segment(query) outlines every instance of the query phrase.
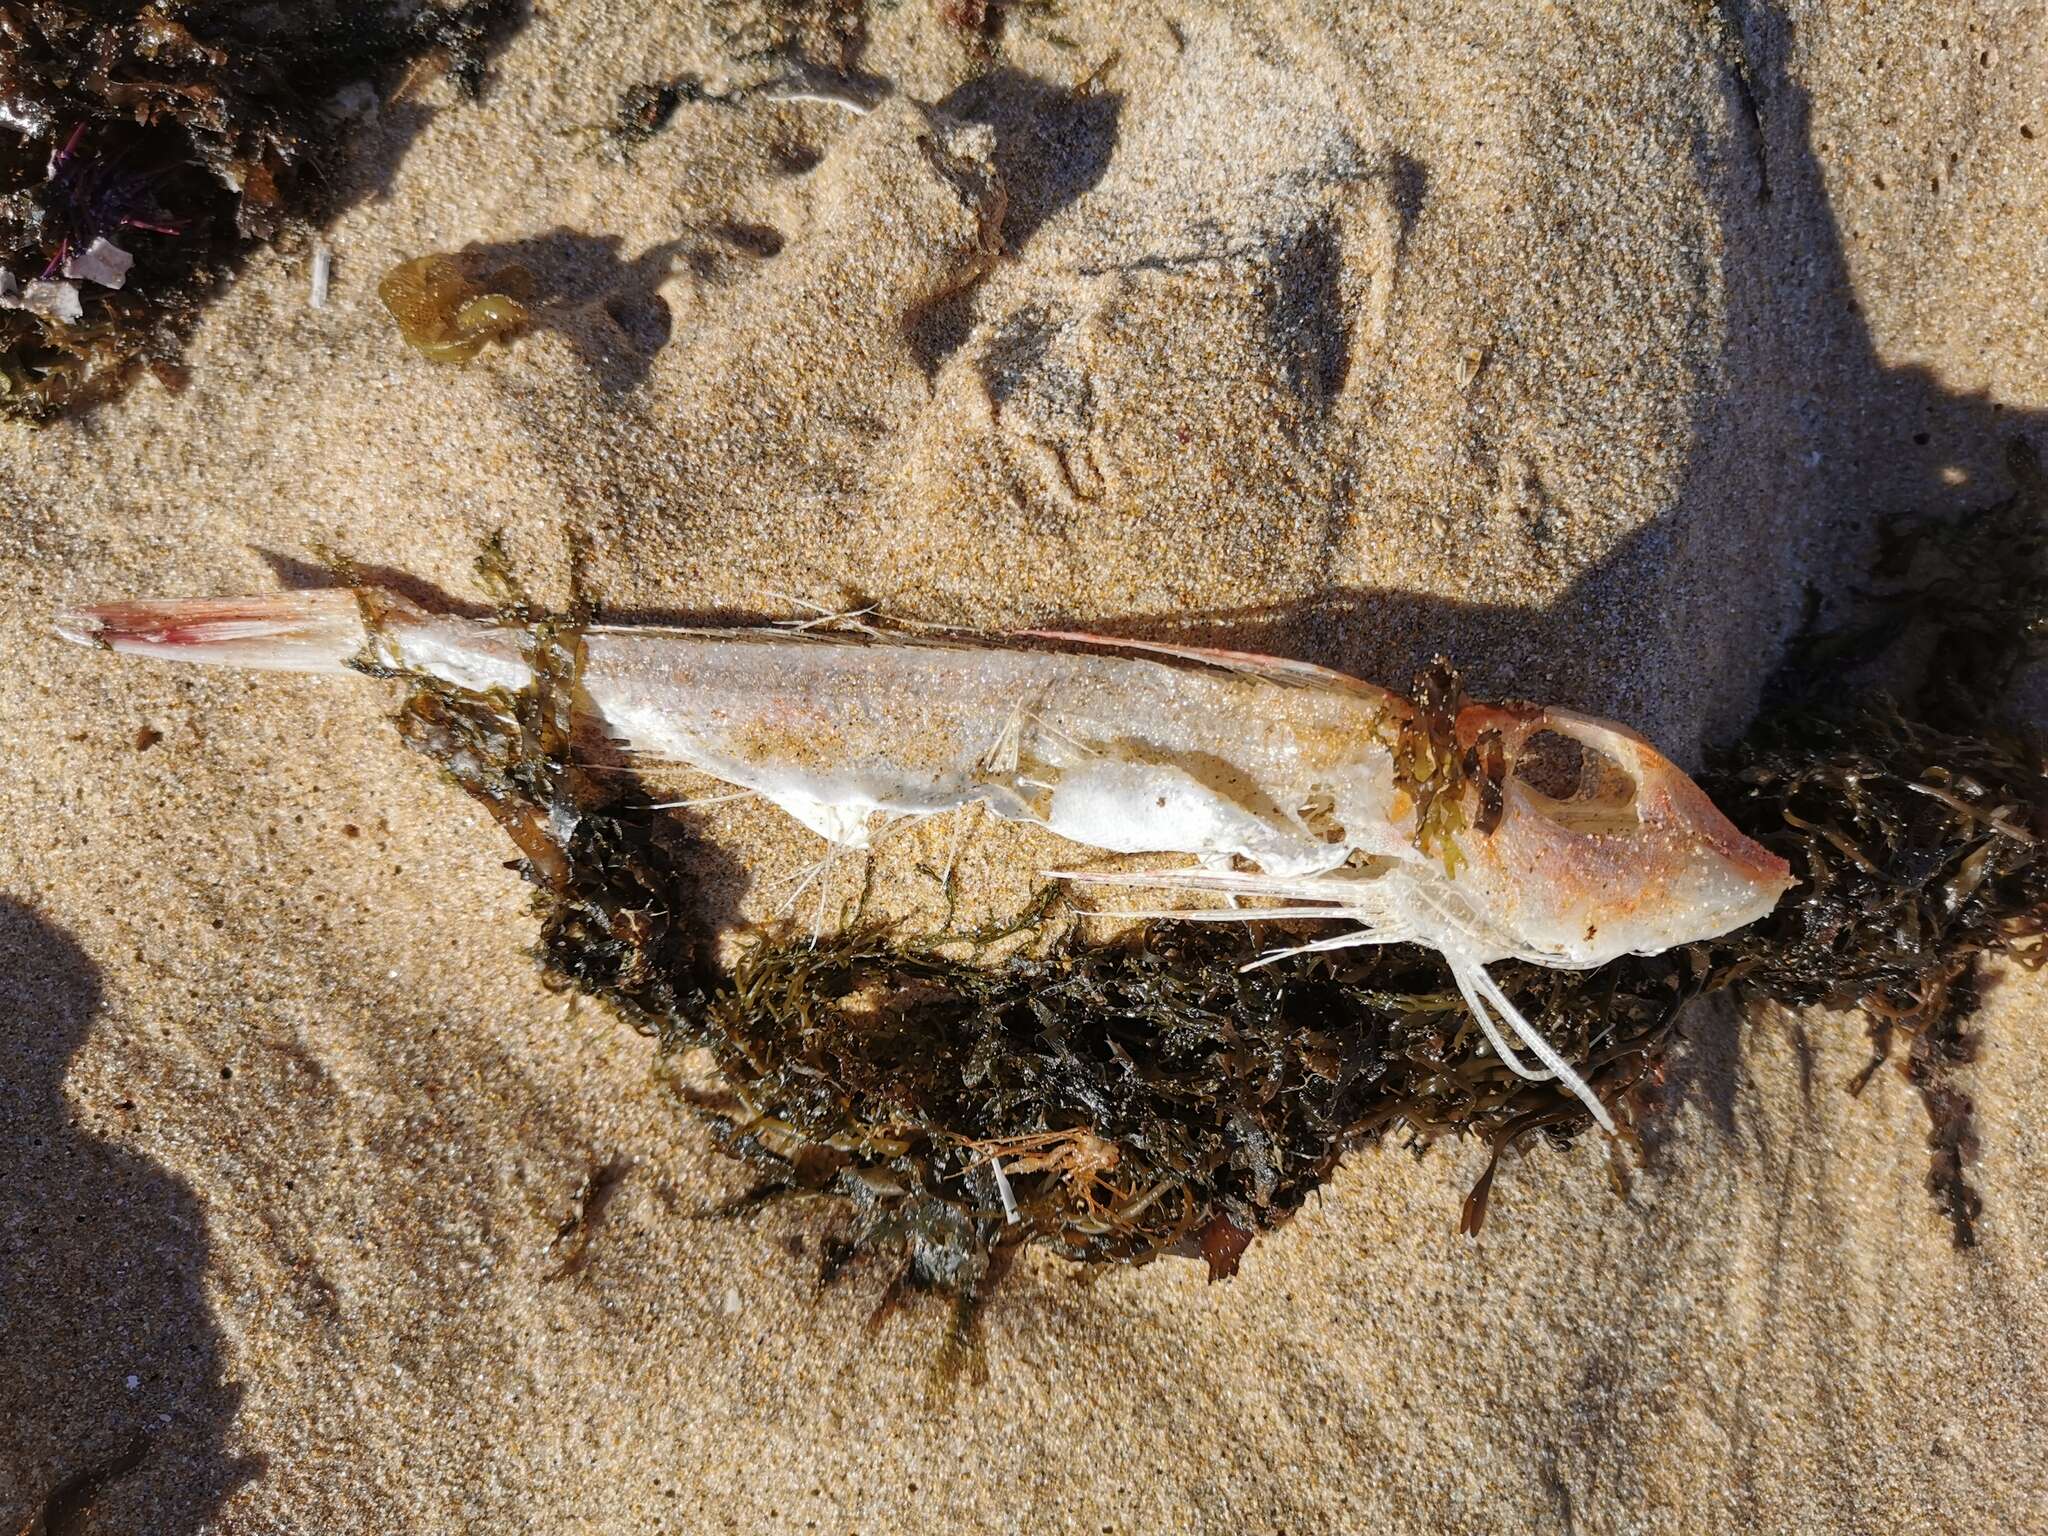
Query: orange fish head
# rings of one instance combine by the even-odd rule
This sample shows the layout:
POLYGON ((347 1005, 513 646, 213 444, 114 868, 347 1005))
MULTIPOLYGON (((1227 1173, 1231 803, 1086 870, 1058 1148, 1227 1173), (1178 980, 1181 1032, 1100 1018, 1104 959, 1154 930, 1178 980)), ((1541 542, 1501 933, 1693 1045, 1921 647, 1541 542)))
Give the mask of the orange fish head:
POLYGON ((1467 787, 1469 828, 1457 838, 1464 860, 1452 881, 1503 951, 1556 965, 1592 967, 1627 953, 1653 953, 1730 932, 1768 915, 1793 882, 1787 863, 1740 832, 1690 777, 1636 733, 1618 724, 1560 709, 1468 705, 1458 714, 1458 738, 1467 747, 1498 731, 1504 768, 1495 793, 1479 782, 1467 787))

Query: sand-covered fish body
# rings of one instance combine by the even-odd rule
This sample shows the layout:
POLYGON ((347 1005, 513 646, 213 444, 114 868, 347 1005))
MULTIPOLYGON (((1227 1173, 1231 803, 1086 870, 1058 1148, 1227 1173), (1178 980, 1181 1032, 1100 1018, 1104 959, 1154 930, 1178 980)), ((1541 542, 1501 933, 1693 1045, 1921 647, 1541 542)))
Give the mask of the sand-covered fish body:
POLYGON ((984 801, 997 816, 1035 822, 1081 845, 1123 853, 1174 851, 1248 860, 1274 876, 1308 876, 1338 867, 1354 851, 1397 857, 1408 841, 1387 812, 1396 794, 1386 754, 1360 754, 1356 742, 1390 722, 1400 702, 1380 692, 1308 689, 1217 666, 1193 666, 1096 650, 1065 651, 909 637, 879 639, 769 633, 683 635, 599 630, 585 635, 585 687, 613 738, 756 790, 838 843, 864 844, 871 815, 929 815, 984 801), (1349 842, 1335 832, 1346 817, 1360 834, 1349 842))
MULTIPOLYGON (((576 701, 593 726, 639 757, 682 763, 770 800, 837 845, 864 847, 877 819, 935 815, 976 803, 1100 851, 1194 856, 1196 867, 1066 875, 1074 882, 1216 892, 1261 904, 1174 914, 1202 920, 1337 919, 1347 927, 1302 949, 1413 941, 1441 951, 1479 1025, 1514 1071, 1558 1078, 1607 1126, 1606 1109, 1487 977, 1486 964, 1511 957, 1571 969, 1714 937, 1766 914, 1791 882, 1785 864, 1740 834, 1687 776, 1627 728, 1563 710, 1465 703, 1453 696, 1425 706, 1336 672, 1282 659, 1054 634, 1020 636, 589 627, 570 632, 580 653, 576 701), (1543 1064, 1524 1067, 1502 1033, 1503 1025, 1543 1064)), ((477 693, 531 686, 534 631, 522 625, 431 615, 388 593, 339 591, 247 599, 121 603, 65 614, 57 626, 68 638, 128 653, 288 670, 402 672, 477 693)))
MULTIPOLYGON (((762 795, 840 845, 864 846, 874 816, 927 816, 984 801, 998 816, 1036 822, 1081 844, 1116 852, 1182 852, 1253 861, 1270 876, 1308 876, 1338 867, 1354 852, 1400 858, 1412 839, 1388 813, 1396 798, 1390 757, 1358 747, 1408 708, 1396 695, 1307 667, 1299 676, 1082 647, 915 635, 595 626, 579 631, 581 696, 596 728, 640 758, 682 763, 762 795)), ((358 668, 418 673, 469 691, 516 690, 532 682, 529 636, 518 626, 430 615, 395 597, 337 592, 250 599, 118 604, 81 612, 59 625, 68 635, 125 652, 249 667, 334 672, 358 668)))

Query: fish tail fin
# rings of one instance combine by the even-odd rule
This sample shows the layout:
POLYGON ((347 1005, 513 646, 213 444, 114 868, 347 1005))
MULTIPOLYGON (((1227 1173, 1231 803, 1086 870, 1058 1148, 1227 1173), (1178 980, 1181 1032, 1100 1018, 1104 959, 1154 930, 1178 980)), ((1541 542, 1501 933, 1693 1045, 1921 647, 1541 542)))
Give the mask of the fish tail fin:
POLYGON ((73 643, 134 655, 252 669, 315 673, 342 673, 365 648, 369 637, 357 595, 350 590, 322 590, 226 599, 146 599, 67 609, 53 617, 57 634, 73 643))

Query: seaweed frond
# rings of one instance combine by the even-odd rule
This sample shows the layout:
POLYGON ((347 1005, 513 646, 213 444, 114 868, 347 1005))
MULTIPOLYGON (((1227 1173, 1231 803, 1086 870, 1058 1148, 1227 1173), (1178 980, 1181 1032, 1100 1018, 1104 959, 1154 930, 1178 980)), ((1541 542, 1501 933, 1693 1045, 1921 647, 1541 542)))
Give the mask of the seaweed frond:
POLYGON ((507 340, 527 327, 533 285, 530 272, 516 264, 485 272, 474 258, 458 253, 431 253, 396 264, 379 281, 378 294, 407 344, 434 363, 459 364, 472 360, 488 342, 507 340))
POLYGON ((1468 761, 1457 740, 1456 722, 1464 697, 1458 674, 1446 658, 1439 656, 1415 678, 1411 710, 1396 723, 1392 754, 1396 787, 1413 799, 1415 807, 1415 845, 1424 855, 1441 859, 1447 877, 1454 878, 1464 857, 1456 838, 1468 828, 1464 802, 1468 761))
POLYGON ((1799 884, 1773 915, 1719 946, 1728 980, 1787 1004, 1859 1009, 1867 1016, 1874 1056, 1850 1086, 1860 1092, 1903 1034, 1910 1045, 1902 1064, 1930 1114, 1931 1188, 1961 1247, 1973 1244, 1982 1202, 1964 1174, 1975 1148, 1971 1101, 1952 1074, 1975 1057, 1976 1042, 1965 1026, 1977 1007, 1979 962, 1989 955, 2038 970, 2048 957, 2048 764, 2039 740, 1999 720, 2022 670, 2048 657, 2048 480, 2031 445, 2018 439, 2008 448, 2012 495, 1957 520, 1905 519, 1887 529, 1874 592, 1848 624, 1803 635, 1767 696, 1770 707, 1707 787, 1740 827, 1789 861, 1799 884), (1910 652, 1896 696, 1845 686, 1861 667, 1910 652))
POLYGON ((1888 1057, 1897 1034, 1910 1042, 1904 1065, 1929 1110, 1934 1161, 1928 1181, 1961 1246, 1972 1245, 1981 1202, 1962 1172, 1975 1148, 1970 1099, 1950 1080, 1953 1069, 1975 1059, 1975 1039, 1964 1027, 1976 1008, 1979 959, 1995 955, 2036 970, 2048 956, 2048 788, 2040 754, 2014 738, 1955 735, 1907 720, 1888 702, 1874 700, 1843 716, 1797 715, 1761 727, 1714 786, 1725 808, 1757 838, 1789 861, 1799 885, 1774 914, 1720 946, 1730 981, 1783 1003, 1863 1010, 1873 1043, 1874 1057, 1851 1085, 1858 1092, 1888 1057))

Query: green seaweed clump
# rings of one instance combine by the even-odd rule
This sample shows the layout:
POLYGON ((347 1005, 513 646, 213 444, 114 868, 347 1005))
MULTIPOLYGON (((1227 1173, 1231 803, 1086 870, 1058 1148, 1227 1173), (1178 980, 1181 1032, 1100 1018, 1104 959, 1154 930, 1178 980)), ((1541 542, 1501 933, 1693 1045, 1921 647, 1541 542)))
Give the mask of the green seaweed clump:
POLYGON ((505 340, 526 328, 533 279, 525 269, 514 264, 486 274, 476 270, 477 262, 460 255, 432 253, 403 262, 389 270, 379 282, 378 295, 397 323, 404 340, 432 362, 457 365, 472 360, 489 342, 505 340))
POLYGON ((346 125, 367 119, 405 71, 432 62, 474 91, 486 50, 517 18, 512 0, 401 0, 384 7, 311 0, 283 7, 196 0, 167 4, 128 0, 8 0, 0 12, 0 283, 0 415, 39 421, 114 395, 145 365, 175 386, 181 339, 216 285, 254 248, 275 239, 295 221, 327 216, 350 183, 336 153, 346 125))
POLYGON ((1458 674, 1446 658, 1439 656, 1415 678, 1410 710, 1384 728, 1391 753, 1396 786, 1415 801, 1415 847, 1426 856, 1442 859, 1447 876, 1455 877, 1464 856, 1457 839, 1469 829, 1483 836, 1493 832, 1504 811, 1505 753, 1500 731, 1488 728, 1472 744, 1460 747, 1456 723, 1466 700, 1458 674))

